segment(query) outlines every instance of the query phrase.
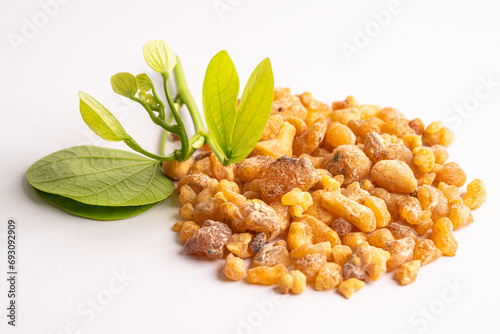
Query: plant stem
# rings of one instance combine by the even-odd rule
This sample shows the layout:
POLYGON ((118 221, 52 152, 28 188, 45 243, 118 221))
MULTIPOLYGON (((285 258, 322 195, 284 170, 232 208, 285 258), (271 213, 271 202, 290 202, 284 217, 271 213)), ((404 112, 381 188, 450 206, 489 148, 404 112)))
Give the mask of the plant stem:
POLYGON ((212 150, 220 161, 221 161, 224 166, 228 166, 229 164, 228 160, 225 157, 217 148, 210 137, 208 133, 205 133, 204 135, 206 143, 210 146, 212 150))
POLYGON ((152 91, 153 95, 155 99, 159 105, 160 106, 159 111, 159 118, 164 121, 165 119, 165 105, 161 99, 158 96, 155 88, 153 84, 152 91))
POLYGON ((161 155, 165 155, 165 149, 167 137, 169 132, 165 130, 164 129, 161 141, 161 145, 160 152, 161 155))
POLYGON ((173 125, 167 123, 163 120, 159 119, 154 113, 147 103, 140 99, 136 97, 131 97, 132 100, 139 103, 140 104, 145 108, 153 122, 168 131, 171 132, 178 134, 181 132, 179 128, 173 125))
POLYGON ((183 161, 190 157, 195 151, 205 143, 209 145, 220 161, 226 166, 230 163, 221 152, 220 152, 211 139, 206 129, 199 111, 187 85, 180 60, 177 57, 178 61, 173 71, 174 72, 177 89, 177 95, 174 102, 170 94, 168 85, 169 73, 162 73, 164 89, 170 111, 167 121, 165 121, 165 111, 163 102, 159 99, 153 87, 153 91, 154 98, 159 102, 160 108, 158 118, 153 112, 147 103, 135 97, 130 98, 141 104, 147 111, 154 123, 160 126, 164 129, 162 136, 160 150, 161 155, 156 155, 145 150, 141 147, 132 139, 125 140, 127 145, 138 152, 155 159, 162 161, 170 161, 174 160, 183 161), (189 139, 188 139, 184 124, 179 112, 182 105, 186 105, 193 121, 195 129, 195 134, 189 139), (171 154, 165 157, 165 149, 168 131, 178 135, 181 141, 181 150, 176 150, 171 154), (177 124, 172 126, 171 123, 173 117, 177 124))
POLYGON ((201 132, 205 133, 206 130, 199 111, 193 98, 188 88, 181 63, 179 57, 177 57, 177 63, 173 71, 176 84, 178 97, 182 103, 186 105, 189 111, 193 121, 195 128, 195 132, 199 133, 201 132))
MULTIPOLYGON (((164 129, 161 141, 161 154, 164 155, 165 155, 165 148, 167 137, 169 132, 165 130, 164 129)), ((170 124, 173 118, 173 114, 171 113, 170 113, 166 121, 167 124, 170 124)), ((177 102, 174 102, 174 104, 177 104, 177 102)), ((180 105, 178 109, 178 110, 180 109, 180 105)), ((187 156, 189 157, 190 155, 188 154, 187 156)))
POLYGON ((185 104, 188 109, 194 124, 195 132, 205 138, 205 141, 210 147, 217 157, 222 163, 225 166, 229 165, 229 161, 225 157, 223 153, 219 151, 210 137, 206 129, 197 106, 188 88, 186 80, 180 59, 177 56, 177 63, 174 68, 175 83, 177 87, 177 95, 176 100, 179 99, 181 103, 185 104))
POLYGON ((171 154, 166 156, 162 155, 157 155, 153 153, 149 152, 144 149, 136 142, 131 138, 127 139, 123 141, 131 148, 137 152, 141 153, 142 154, 153 159, 161 161, 170 161, 177 160, 178 158, 178 150, 173 150, 175 151, 171 154))
POLYGON ((226 166, 230 163, 224 156, 223 153, 220 152, 211 139, 206 129, 202 119, 201 115, 193 98, 188 88, 187 84, 181 63, 179 57, 177 57, 177 63, 173 71, 177 89, 177 96, 176 100, 179 99, 181 103, 185 104, 190 114, 194 124, 195 128, 195 132, 205 138, 205 142, 209 145, 220 161, 226 166))
POLYGON ((162 73, 164 89, 168 104, 171 112, 177 124, 181 129, 180 133, 175 133, 180 137, 181 143, 181 151, 180 149, 181 154, 180 161, 184 161, 188 158, 187 153, 189 149, 189 142, 182 118, 181 117, 173 102, 169 91, 168 84, 169 74, 162 73))

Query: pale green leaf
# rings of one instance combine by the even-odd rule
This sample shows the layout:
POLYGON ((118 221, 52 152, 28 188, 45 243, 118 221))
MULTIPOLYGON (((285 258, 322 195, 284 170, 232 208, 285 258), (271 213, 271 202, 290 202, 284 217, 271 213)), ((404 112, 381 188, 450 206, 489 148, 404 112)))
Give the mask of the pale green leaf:
POLYGON ((274 79, 270 59, 266 58, 259 64, 253 72, 248 81, 243 92, 239 105, 236 111, 229 149, 230 155, 228 159, 230 163, 237 163, 249 155, 261 137, 269 118, 272 106, 274 91, 274 79))
POLYGON ((158 107, 158 104, 156 100, 152 94, 144 92, 145 91, 140 91, 138 95, 141 100, 145 102, 154 110, 158 107))
POLYGON ((115 117, 102 105, 87 93, 81 91, 79 92, 80 102, 80 109, 81 115, 85 123, 100 137, 108 141, 121 141, 130 137, 115 117))
POLYGON ((143 54, 146 61, 149 66, 155 71, 159 73, 166 74, 170 73, 176 65, 177 61, 175 54, 168 44, 163 41, 159 40, 151 40, 144 45, 143 50, 143 54))
POLYGON ((201 137, 197 139, 197 140, 193 142, 192 146, 194 149, 198 149, 204 145, 205 143, 205 138, 201 136, 201 137))
POLYGON ((236 107, 239 89, 239 79, 234 65, 227 52, 223 50, 216 54, 209 63, 204 80, 203 87, 203 106, 205 118, 209 132, 215 145, 228 160, 230 156, 230 147, 231 135, 234 128, 236 107))
POLYGON ((115 220, 128 218, 146 211, 161 203, 161 202, 146 205, 136 206, 118 206, 120 207, 109 206, 89 205, 64 197, 44 192, 34 188, 35 192, 43 199, 52 204, 75 215, 91 219, 108 221, 109 220, 115 220))
POLYGON ((140 90, 146 92, 150 91, 153 87, 153 83, 151 79, 144 73, 143 73, 136 76, 137 83, 140 90))
POLYGON ((106 206, 138 206, 154 204, 164 200, 171 194, 174 188, 172 181, 162 172, 159 162, 134 153, 125 151, 91 146, 79 146, 58 151, 43 158, 31 166, 26 173, 27 180, 35 188, 43 192, 68 198, 84 204, 106 206))
POLYGON ((270 60, 267 58, 258 65, 247 82, 239 106, 236 107, 239 89, 239 80, 233 63, 226 51, 220 51, 211 61, 207 69, 203 87, 203 104, 206 123, 215 146, 224 156, 226 160, 222 163, 236 163, 248 156, 262 135, 271 112, 274 90, 274 80, 270 60))
POLYGON ((143 101, 147 103, 151 100, 150 96, 152 95, 143 91, 140 91, 138 95, 139 98, 143 101))
POLYGON ((138 90, 138 84, 135 76, 129 73, 125 72, 121 72, 114 75, 110 78, 112 88, 114 92, 121 95, 129 98, 135 96, 138 90))

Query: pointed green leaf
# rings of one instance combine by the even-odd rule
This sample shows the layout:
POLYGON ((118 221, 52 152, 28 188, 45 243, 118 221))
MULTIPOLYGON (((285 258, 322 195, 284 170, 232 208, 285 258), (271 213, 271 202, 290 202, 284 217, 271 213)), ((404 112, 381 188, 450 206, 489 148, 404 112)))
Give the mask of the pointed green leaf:
POLYGON ((272 106, 274 91, 274 79, 270 59, 266 58, 255 68, 246 85, 236 112, 229 150, 231 153, 228 158, 230 163, 236 163, 247 157, 251 152, 261 137, 269 118, 272 106))
POLYGON ((106 220, 104 221, 123 219, 131 217, 146 211, 162 202, 138 206, 123 206, 117 207, 109 206, 89 205, 64 197, 44 192, 34 188, 36 193, 43 199, 52 204, 75 215, 96 220, 106 220))
POLYGON ((248 156, 262 135, 271 112, 274 90, 274 80, 270 61, 268 57, 257 66, 248 81, 238 107, 236 105, 239 89, 239 80, 233 63, 226 51, 220 51, 211 61, 207 69, 203 87, 203 104, 206 122, 214 144, 227 160, 222 163, 236 163, 248 156))
POLYGON ((215 145, 224 155, 228 159, 231 153, 229 149, 230 148, 231 136, 235 121, 235 117, 236 107, 239 89, 239 79, 234 64, 226 51, 223 50, 216 54, 209 63, 204 80, 203 87, 203 106, 205 118, 209 132, 215 145))
POLYGON ((58 151, 43 158, 31 166, 26 173, 27 180, 33 187, 43 192, 60 196, 88 205, 112 206, 116 207, 149 205, 165 200, 172 192, 174 188, 172 181, 162 172, 159 162, 134 153, 120 150, 103 148, 94 146, 79 146, 58 151))
POLYGON ((143 54, 146 61, 149 66, 155 71, 159 73, 170 73, 176 65, 177 61, 175 54, 165 41, 155 40, 151 40, 144 45, 143 50, 143 54))
POLYGON ((138 90, 138 84, 135 76, 129 73, 125 72, 120 72, 122 73, 118 73, 111 77, 111 85, 114 92, 128 98, 135 96, 138 90))
POLYGON ((147 92, 153 88, 153 83, 151 79, 144 73, 142 73, 138 75, 137 74, 136 78, 138 85, 139 89, 142 91, 147 92))
POLYGON ((81 91, 79 92, 80 102, 80 109, 81 115, 85 123, 100 137, 108 141, 121 141, 130 137, 115 117, 102 105, 87 93, 81 91))

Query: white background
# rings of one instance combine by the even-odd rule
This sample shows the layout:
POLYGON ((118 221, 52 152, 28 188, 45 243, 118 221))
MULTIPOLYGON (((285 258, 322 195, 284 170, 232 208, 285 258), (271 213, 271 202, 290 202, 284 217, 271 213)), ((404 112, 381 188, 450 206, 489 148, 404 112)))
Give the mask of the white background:
POLYGON ((38 1, 2 1, 0 5, 0 76, 1 214, 0 333, 264 333, 316 331, 360 333, 447 333, 494 332, 497 326, 500 292, 498 283, 499 193, 498 173, 500 132, 500 27, 498 2, 488 0, 462 1, 401 0, 396 14, 392 14, 382 29, 372 14, 388 8, 390 1, 267 1, 263 0, 177 1, 121 1, 73 0, 52 9, 49 19, 38 1), (273 301, 279 294, 270 287, 252 286, 243 281, 227 283, 221 276, 222 261, 210 261, 186 256, 171 227, 178 217, 174 198, 146 213, 124 221, 100 222, 73 217, 37 198, 24 179, 24 171, 38 159, 60 149, 86 143, 126 149, 124 144, 105 143, 89 131, 79 116, 77 92, 83 89, 116 112, 125 129, 151 150, 158 150, 159 136, 144 111, 111 92, 109 77, 119 71, 138 73, 148 70, 142 58, 142 45, 149 39, 164 39, 182 58, 189 86, 201 107, 201 86, 207 64, 215 53, 226 48, 235 62, 243 85, 253 69, 265 56, 271 58, 277 86, 289 86, 295 92, 311 91, 314 97, 329 103, 352 94, 362 103, 396 107, 410 117, 421 117, 425 123, 440 119, 456 132, 456 142, 450 149, 451 159, 467 170, 469 181, 481 177, 488 187, 488 202, 475 213, 475 223, 455 233, 460 245, 456 258, 444 258, 421 269, 416 283, 402 288, 388 275, 368 285, 348 301, 333 291, 317 292, 310 288, 300 296, 286 296, 285 300, 273 301), (14 218, 18 224, 19 270, 18 327, 6 327, 5 236, 7 218, 14 218), (118 271, 134 277, 109 299, 108 285, 118 271), (86 303, 97 296, 107 304, 92 316, 86 303), (348 43, 358 49, 348 58, 340 49, 348 43), (468 111, 460 115, 453 107, 466 103, 468 111), (371 29, 368 40, 363 41, 358 30, 371 29), (214 9, 217 2, 230 6, 224 13, 214 9), (497 82, 488 91, 481 79, 497 82), (37 31, 29 31, 27 22, 39 24, 37 31), (12 38, 24 38, 22 44, 11 43, 12 38), (478 100, 475 89, 483 93, 478 100), (452 291, 448 285, 460 286, 452 291))

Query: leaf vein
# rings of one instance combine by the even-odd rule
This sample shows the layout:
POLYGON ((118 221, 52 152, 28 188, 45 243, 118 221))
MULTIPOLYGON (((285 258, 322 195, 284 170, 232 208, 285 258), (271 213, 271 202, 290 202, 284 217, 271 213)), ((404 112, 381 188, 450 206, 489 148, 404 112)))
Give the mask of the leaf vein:
POLYGON ((105 172, 116 170, 123 168, 125 168, 142 165, 145 164, 151 164, 151 162, 143 162, 143 163, 127 165, 124 165, 116 167, 106 169, 93 172, 91 172, 83 174, 77 174, 50 180, 40 181, 35 181, 33 182, 38 184, 41 183, 52 182, 77 177, 81 177, 89 175, 93 175, 105 172))

